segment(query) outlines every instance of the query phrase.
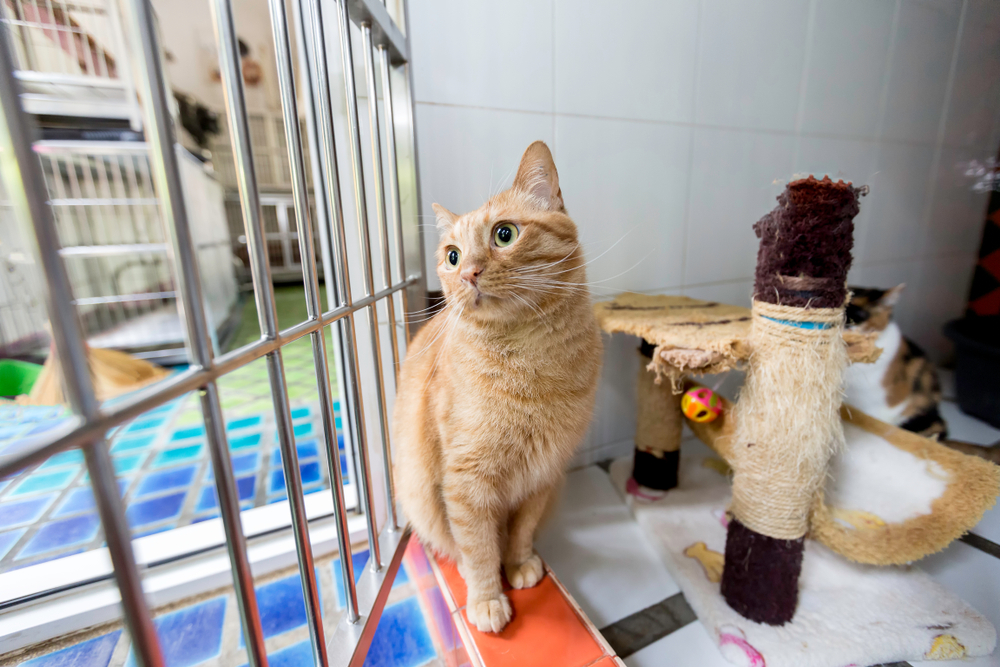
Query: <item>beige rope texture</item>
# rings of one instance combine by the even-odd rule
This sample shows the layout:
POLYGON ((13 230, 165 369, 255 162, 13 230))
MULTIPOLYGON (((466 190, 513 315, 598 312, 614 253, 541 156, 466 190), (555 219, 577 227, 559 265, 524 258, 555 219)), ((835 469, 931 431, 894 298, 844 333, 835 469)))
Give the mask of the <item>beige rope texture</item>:
POLYGON ((777 305, 754 301, 750 338, 752 349, 745 383, 735 410, 737 427, 733 450, 734 463, 733 512, 744 525, 759 533, 781 539, 798 539, 808 531, 810 509, 825 477, 830 456, 842 445, 844 437, 839 412, 842 399, 843 370, 848 362, 847 349, 843 339, 844 309, 809 309, 777 305), (806 329, 766 318, 796 322, 815 322, 825 324, 828 328, 806 329))

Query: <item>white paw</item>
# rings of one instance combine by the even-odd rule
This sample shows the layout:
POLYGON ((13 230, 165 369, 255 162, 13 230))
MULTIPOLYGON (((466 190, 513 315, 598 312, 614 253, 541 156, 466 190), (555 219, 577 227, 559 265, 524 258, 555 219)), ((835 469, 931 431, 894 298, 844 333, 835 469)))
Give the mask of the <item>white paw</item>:
POLYGON ((467 617, 470 623, 477 627, 480 631, 498 633, 505 627, 510 620, 512 613, 511 607, 506 595, 500 592, 496 598, 481 600, 469 600, 466 609, 467 617))
POLYGON ((515 589, 520 589, 533 587, 541 580, 544 574, 544 570, 542 562, 538 554, 534 554, 520 565, 509 565, 505 566, 505 573, 510 584, 515 589))

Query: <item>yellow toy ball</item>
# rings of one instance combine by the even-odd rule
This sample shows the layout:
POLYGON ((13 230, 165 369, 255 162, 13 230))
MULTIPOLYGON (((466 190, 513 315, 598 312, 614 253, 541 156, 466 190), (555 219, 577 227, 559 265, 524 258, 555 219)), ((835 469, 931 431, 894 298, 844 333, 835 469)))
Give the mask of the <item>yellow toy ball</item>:
POLYGON ((687 418, 693 421, 701 423, 714 421, 721 412, 721 402, 717 394, 707 387, 699 387, 686 391, 681 402, 682 411, 687 418))

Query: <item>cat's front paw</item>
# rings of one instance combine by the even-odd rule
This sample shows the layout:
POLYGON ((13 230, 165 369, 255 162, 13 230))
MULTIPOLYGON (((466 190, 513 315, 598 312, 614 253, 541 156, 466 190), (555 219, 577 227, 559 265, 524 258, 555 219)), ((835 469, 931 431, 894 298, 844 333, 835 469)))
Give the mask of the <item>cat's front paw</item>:
POLYGON ((477 627, 480 631, 498 633, 505 627, 510 620, 512 611, 508 598, 502 592, 496 597, 489 599, 474 600, 470 599, 467 604, 466 611, 467 617, 470 623, 477 627))
POLYGON ((534 554, 523 562, 518 565, 505 565, 505 573, 509 583, 515 589, 520 589, 533 587, 541 580, 544 575, 544 570, 542 562, 538 554, 534 554))

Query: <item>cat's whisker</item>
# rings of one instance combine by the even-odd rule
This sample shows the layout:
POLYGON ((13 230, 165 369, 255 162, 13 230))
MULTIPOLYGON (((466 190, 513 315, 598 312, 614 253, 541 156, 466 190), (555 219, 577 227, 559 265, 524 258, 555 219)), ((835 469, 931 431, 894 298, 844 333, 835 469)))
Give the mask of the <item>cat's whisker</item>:
POLYGON ((433 376, 439 363, 441 356, 447 347, 454 329, 458 323, 465 306, 462 307, 448 327, 448 331, 432 366, 431 375, 433 376))
POLYGON ((420 350, 412 354, 407 355, 406 359, 414 358, 419 356, 428 350, 432 348, 437 341, 445 332, 449 327, 451 321, 455 316, 456 311, 452 310, 445 319, 437 333, 431 341, 420 350))
POLYGON ((536 306, 531 303, 525 298, 515 292, 512 292, 511 295, 519 301, 525 304, 529 308, 537 313, 539 318, 543 317, 544 313, 536 306))

